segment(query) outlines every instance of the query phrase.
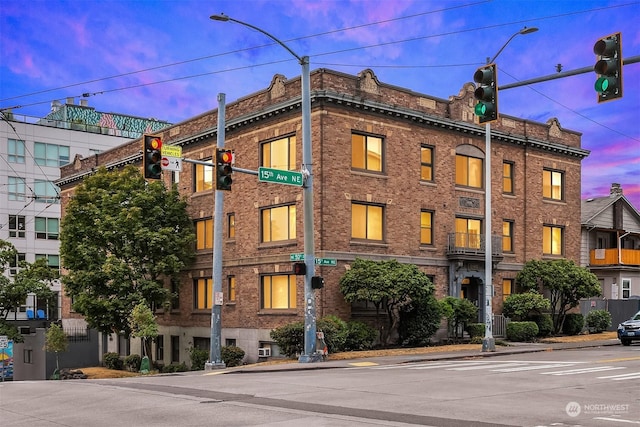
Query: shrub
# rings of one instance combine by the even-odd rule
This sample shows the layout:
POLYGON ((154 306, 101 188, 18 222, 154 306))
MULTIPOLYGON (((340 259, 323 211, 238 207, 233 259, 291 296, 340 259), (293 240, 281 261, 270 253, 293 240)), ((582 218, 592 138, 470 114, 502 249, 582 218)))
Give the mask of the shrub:
POLYGON ((564 320, 563 327, 563 333, 567 335, 575 335, 579 334, 584 326, 584 316, 580 313, 567 313, 564 320))
POLYGON ((442 313, 448 319, 449 336, 456 338, 460 327, 463 327, 468 323, 478 319, 478 308, 470 301, 466 299, 456 298, 457 297, 448 296, 440 301, 442 313))
POLYGON ((225 346, 221 348, 221 355, 222 359, 227 367, 232 367, 241 365, 243 359, 245 355, 245 351, 239 347, 235 346, 225 346))
POLYGON ((344 351, 355 351, 371 349, 377 336, 377 330, 364 323, 356 321, 351 321, 346 323, 346 339, 344 345, 344 351))
POLYGON ((588 313, 586 319, 586 323, 590 330, 596 333, 600 333, 608 329, 612 324, 612 320, 611 315, 607 310, 596 309, 598 310, 593 310, 588 313))
POLYGON ((507 336, 508 340, 515 342, 522 342, 531 341, 537 336, 538 332, 538 327, 535 322, 529 321, 520 322, 516 321, 512 321, 507 324, 507 336))
POLYGON ((513 294, 507 297, 503 304, 503 314, 513 320, 520 321, 530 320, 533 316, 538 315, 550 308, 550 302, 542 295, 536 292, 527 292, 519 294, 513 294))
POLYGON ((546 337, 552 334, 553 328, 553 320, 550 314, 540 314, 533 316, 528 320, 534 321, 537 325, 539 330, 538 337, 546 337))
POLYGON ((429 345, 433 334, 437 331, 440 326, 443 313, 441 304, 432 296, 428 296, 422 301, 415 303, 410 311, 401 312, 399 332, 400 334, 400 344, 404 346, 424 346, 429 345))
POLYGON ((298 354, 302 354, 304 350, 304 322, 293 322, 272 330, 270 333, 271 338, 277 343, 281 353, 289 357, 294 357, 298 354))
POLYGON ((466 330, 472 340, 477 337, 484 337, 485 333, 485 324, 481 323, 470 323, 466 325, 466 330))
POLYGON ((179 364, 174 364, 163 366, 161 372, 164 373, 184 372, 188 371, 188 369, 185 363, 183 362, 179 364))
POLYGON ((126 367, 128 371, 137 372, 141 369, 140 368, 142 360, 141 356, 137 354, 132 354, 130 355, 125 357, 124 362, 124 367, 126 367))
POLYGON ((207 350, 192 347, 190 350, 191 370, 193 371, 200 370, 204 370, 205 364, 209 358, 209 351, 207 350))
POLYGON ((107 352, 109 353, 104 353, 103 358, 103 363, 108 369, 121 370, 123 369, 123 361, 120 357, 118 353, 112 352, 107 352))
MULTIPOLYGON (((330 315, 318 319, 315 330, 324 332, 324 340, 327 345, 329 353, 334 353, 349 350, 359 350, 371 348, 376 337, 376 331, 363 323, 357 322, 345 322, 336 316, 330 315)), ((289 357, 293 357, 304 352, 304 322, 294 322, 275 329, 271 331, 270 336, 277 344, 281 353, 289 357)), ((323 349, 318 348, 319 351, 323 349)))
POLYGON ((347 323, 335 315, 329 315, 318 319, 315 330, 324 332, 324 340, 328 348, 329 353, 334 353, 344 351, 347 335, 347 323))

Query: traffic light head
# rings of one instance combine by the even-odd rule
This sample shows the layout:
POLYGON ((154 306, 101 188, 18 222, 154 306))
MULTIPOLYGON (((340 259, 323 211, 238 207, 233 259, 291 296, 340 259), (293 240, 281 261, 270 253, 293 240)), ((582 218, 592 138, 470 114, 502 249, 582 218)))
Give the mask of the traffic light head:
POLYGON ((623 68, 621 46, 621 33, 616 33, 598 40, 595 44, 593 50, 596 55, 597 61, 593 69, 597 73, 598 77, 595 83, 595 89, 598 94, 598 102, 604 102, 622 97, 622 70, 623 68))
POLYGON ((324 281, 323 277, 319 276, 313 276, 311 279, 311 288, 314 289, 322 289, 324 286, 324 281))
POLYGON ((497 120, 498 114, 498 99, 497 76, 497 69, 496 64, 491 64, 478 68, 474 74, 474 80, 476 83, 476 88, 474 92, 474 96, 478 101, 473 111, 479 119, 479 123, 483 123, 497 120))
POLYGON ((145 179, 161 179, 161 173, 162 169, 161 165, 162 157, 161 152, 162 140, 159 136, 149 135, 143 135, 143 171, 145 179))
POLYGON ((216 190, 231 191, 232 178, 231 175, 233 171, 234 155, 232 150, 229 150, 220 148, 216 148, 215 151, 216 155, 215 170, 215 175, 216 179, 215 182, 216 190))
POLYGON ((294 275, 306 275, 306 264, 303 262, 297 262, 293 264, 293 269, 294 275))

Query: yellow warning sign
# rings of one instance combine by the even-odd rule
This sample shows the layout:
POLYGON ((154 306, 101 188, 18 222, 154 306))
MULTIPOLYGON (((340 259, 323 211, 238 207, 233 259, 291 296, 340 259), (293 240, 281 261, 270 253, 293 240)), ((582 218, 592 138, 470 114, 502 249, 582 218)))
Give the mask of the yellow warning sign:
POLYGON ((162 156, 169 157, 178 157, 178 158, 182 157, 182 147, 180 146, 173 146, 163 145, 161 149, 161 152, 162 156))

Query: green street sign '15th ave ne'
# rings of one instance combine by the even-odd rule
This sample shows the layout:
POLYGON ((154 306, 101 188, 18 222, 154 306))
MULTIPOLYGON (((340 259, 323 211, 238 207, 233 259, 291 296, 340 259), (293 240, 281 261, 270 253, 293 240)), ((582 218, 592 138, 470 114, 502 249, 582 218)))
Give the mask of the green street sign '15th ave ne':
POLYGON ((290 185, 297 186, 303 186, 303 178, 301 172, 283 170, 261 167, 259 167, 258 173, 259 181, 264 182, 270 182, 290 185))
MULTIPOLYGON (((314 258, 314 263, 315 265, 326 266, 337 266, 337 259, 333 258, 314 258)), ((302 253, 292 253, 294 254, 290 254, 290 261, 304 261, 304 254, 302 253)))

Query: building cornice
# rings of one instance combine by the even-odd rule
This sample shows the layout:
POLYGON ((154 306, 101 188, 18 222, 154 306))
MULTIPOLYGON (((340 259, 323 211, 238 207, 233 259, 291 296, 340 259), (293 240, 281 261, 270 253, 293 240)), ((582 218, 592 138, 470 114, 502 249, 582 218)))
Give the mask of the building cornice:
MULTIPOLYGON (((408 121, 423 126, 437 128, 468 135, 477 136, 485 136, 485 126, 450 119, 431 115, 424 112, 394 105, 378 102, 347 94, 324 90, 311 92, 311 104, 327 103, 375 114, 382 115, 408 121)), ((496 129, 491 129, 491 135, 492 139, 500 142, 530 147, 540 150, 582 159, 588 156, 590 151, 583 149, 538 139, 506 133, 496 129)), ((226 123, 226 131, 235 130, 299 110, 301 106, 301 100, 299 96, 270 106, 264 109, 230 119, 226 123)), ((184 147, 217 137, 217 125, 193 135, 172 141, 168 144, 184 147)), ((140 162, 142 158, 141 152, 103 165, 109 170, 119 168, 129 164, 140 162)), ((57 180, 54 184, 63 187, 94 173, 95 169, 93 168, 57 180)), ((213 114, 216 110, 209 112, 213 114)))

